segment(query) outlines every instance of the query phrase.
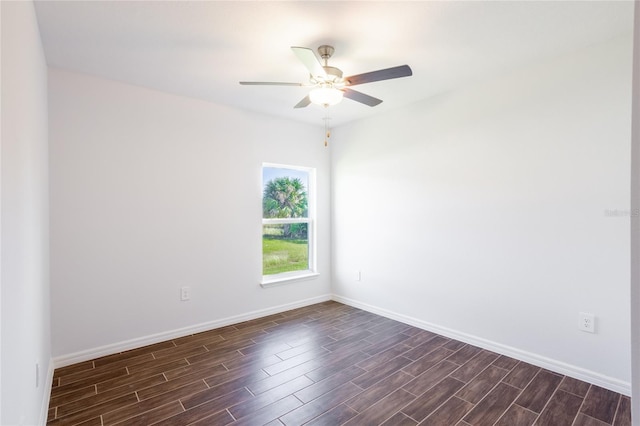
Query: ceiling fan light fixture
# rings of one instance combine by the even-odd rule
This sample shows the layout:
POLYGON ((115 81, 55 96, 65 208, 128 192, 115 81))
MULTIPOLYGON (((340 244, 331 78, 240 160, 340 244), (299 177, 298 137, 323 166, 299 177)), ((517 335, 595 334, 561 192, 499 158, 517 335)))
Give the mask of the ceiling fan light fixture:
POLYGON ((309 98, 312 103, 322 106, 330 106, 338 104, 342 100, 343 96, 343 92, 333 87, 320 87, 312 90, 309 94, 309 98))

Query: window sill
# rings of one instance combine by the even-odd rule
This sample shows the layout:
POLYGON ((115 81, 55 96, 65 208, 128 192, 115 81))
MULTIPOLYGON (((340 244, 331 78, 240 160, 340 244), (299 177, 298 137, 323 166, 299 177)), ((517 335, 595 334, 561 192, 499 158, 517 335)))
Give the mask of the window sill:
POLYGON ((307 280, 312 279, 319 276, 319 273, 311 271, 301 271, 303 272, 287 273, 280 274, 273 276, 264 276, 260 284, 262 288, 267 288, 291 283, 294 282, 307 280))

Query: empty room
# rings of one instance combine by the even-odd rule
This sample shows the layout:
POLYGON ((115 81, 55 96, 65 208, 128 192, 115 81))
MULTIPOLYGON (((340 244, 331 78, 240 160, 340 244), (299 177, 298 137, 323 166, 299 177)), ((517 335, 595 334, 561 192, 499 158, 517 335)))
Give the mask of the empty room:
POLYGON ((640 425, 640 358, 640 6, 635 1, 28 1, 1 1, 0 282, 0 425, 268 425, 607 426, 640 425))

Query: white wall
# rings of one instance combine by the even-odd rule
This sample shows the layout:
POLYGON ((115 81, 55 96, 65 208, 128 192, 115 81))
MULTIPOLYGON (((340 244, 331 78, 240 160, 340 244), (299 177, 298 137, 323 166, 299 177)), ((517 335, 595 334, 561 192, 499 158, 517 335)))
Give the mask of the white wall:
POLYGON ((32 2, 1 2, 2 101, 1 162, 1 310, 1 412, 0 425, 37 424, 45 418, 50 384, 46 382, 51 359, 49 292, 49 254, 47 112, 47 70, 32 2), (36 387, 36 363, 39 363, 39 383, 36 387))
POLYGON ((399 314, 418 324, 628 393, 630 385, 629 240, 631 40, 629 36, 434 98, 394 112, 334 129, 332 160, 333 211, 332 258, 334 292, 346 300, 399 314), (578 312, 590 312, 597 316, 597 335, 577 331, 578 312), (625 217, 604 217, 607 209, 627 210, 625 217), (362 269, 362 282, 355 281, 356 271, 362 269))
POLYGON ((329 234, 329 152, 323 145, 322 128, 299 124, 97 78, 50 69, 49 82, 51 197, 51 264, 53 329, 53 353, 56 358, 81 353, 79 358, 90 357, 106 345, 139 345, 143 338, 266 309, 328 295, 330 291, 329 234), (261 162, 317 167, 318 183, 318 278, 293 284, 264 289, 259 286, 261 275, 261 162), (191 286, 191 301, 179 302, 179 286, 191 286))

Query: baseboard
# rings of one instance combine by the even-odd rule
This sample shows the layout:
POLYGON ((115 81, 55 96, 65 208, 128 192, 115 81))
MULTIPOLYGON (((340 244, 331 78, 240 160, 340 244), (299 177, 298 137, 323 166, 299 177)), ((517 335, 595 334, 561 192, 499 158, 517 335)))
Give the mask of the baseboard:
POLYGON ((48 416, 48 412, 51 394, 51 390, 53 381, 54 369, 54 360, 50 359, 48 364, 48 368, 45 381, 43 384, 43 394, 41 407, 40 412, 40 418, 38 424, 42 426, 46 426, 48 416))
POLYGON ((498 343, 482 338, 464 333, 391 311, 348 298, 334 294, 332 300, 373 313, 450 338, 501 354, 568 376, 629 396, 631 395, 631 383, 606 376, 601 374, 533 353, 498 343))
POLYGON ((58 368, 133 349, 201 332, 267 316, 306 306, 331 300, 330 294, 315 297, 273 307, 254 311, 182 328, 107 345, 54 358, 53 363, 54 368, 58 368))

